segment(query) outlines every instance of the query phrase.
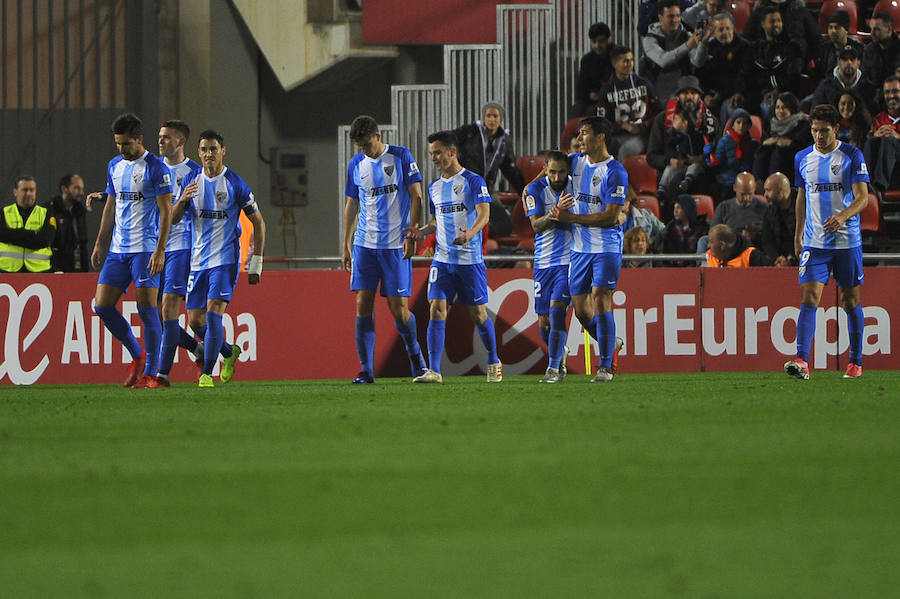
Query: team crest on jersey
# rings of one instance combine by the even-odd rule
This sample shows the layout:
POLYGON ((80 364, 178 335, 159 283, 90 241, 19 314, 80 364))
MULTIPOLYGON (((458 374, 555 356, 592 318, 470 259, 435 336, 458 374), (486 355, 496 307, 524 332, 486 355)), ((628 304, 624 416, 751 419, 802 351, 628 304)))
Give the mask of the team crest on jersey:
POLYGON ((219 191, 215 193, 215 197, 216 201, 223 201, 226 197, 228 192, 224 191, 219 191))
POLYGON ((184 177, 180 177, 176 179, 176 182, 177 186, 181 187, 184 177))
POLYGON ((592 185, 594 185, 595 186, 599 184, 601 180, 601 177, 599 176, 594 176, 592 179, 592 185))
POLYGON ((134 183, 136 184, 140 181, 142 177, 142 173, 136 172, 135 174, 134 172, 132 178, 134 183))
POLYGON ((393 176, 392 175, 394 171, 394 166, 392 165, 390 166, 384 166, 383 169, 387 177, 393 176))
POLYGON ((837 175, 839 174, 841 169, 841 165, 839 164, 832 164, 830 167, 832 174, 837 175))
POLYGON ((463 186, 461 185, 454 185, 452 189, 454 194, 458 194, 462 189, 463 186))

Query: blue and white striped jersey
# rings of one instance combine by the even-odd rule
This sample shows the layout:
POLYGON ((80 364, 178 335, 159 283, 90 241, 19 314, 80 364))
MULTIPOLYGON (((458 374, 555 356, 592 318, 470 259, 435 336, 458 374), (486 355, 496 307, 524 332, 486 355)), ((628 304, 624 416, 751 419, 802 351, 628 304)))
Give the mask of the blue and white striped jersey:
POLYGON ((804 188, 806 201, 806 215, 802 246, 824 249, 841 249, 861 246, 860 215, 852 216, 836 234, 824 232, 824 222, 832 215, 849 206, 854 200, 852 185, 858 182, 870 182, 862 151, 852 145, 841 142, 836 149, 824 156, 811 145, 795 155, 795 186, 804 188))
MULTIPOLYGON (((571 224, 554 222, 553 226, 535 235, 534 244, 534 269, 540 269, 569 264, 572 246, 571 224)), ((558 193, 551 186, 548 178, 544 177, 528 186, 526 193, 526 216, 543 216, 548 213, 551 208, 557 204, 560 196, 568 193, 574 195, 571 176, 565 189, 558 193)))
POLYGON ((408 189, 412 184, 423 180, 410 150, 404 147, 387 145, 384 153, 376 159, 369 158, 363 153, 356 154, 349 163, 345 190, 346 196, 359 199, 359 210, 354 244, 371 249, 397 249, 402 247, 405 236, 403 230, 409 226, 411 202, 408 189))
POLYGON ((109 252, 120 253, 155 252, 159 234, 159 212, 157 204, 157 196, 172 192, 172 177, 168 168, 161 159, 146 151, 143 156, 133 161, 126 160, 120 155, 112 159, 108 165, 106 194, 115 198, 115 225, 109 252))
POLYGON ((448 179, 442 177, 431 183, 428 190, 429 202, 436 221, 436 244, 434 261, 450 264, 482 264, 482 230, 465 245, 453 245, 453 240, 461 235, 460 228, 471 229, 477 218, 476 203, 491 203, 491 198, 483 177, 465 169, 462 170, 448 179))
POLYGON ((189 201, 184 218, 191 218, 193 230, 193 247, 191 259, 191 271, 207 270, 222 265, 238 264, 240 260, 240 252, 239 241, 241 232, 239 212, 242 208, 247 215, 255 213, 259 209, 250 187, 237 174, 226 167, 223 172, 213 178, 206 177, 202 169, 193 170, 184 180, 182 189, 191 183, 194 179, 198 180, 197 194, 189 201))
MULTIPOLYGON (((624 167, 614 158, 592 165, 587 155, 582 153, 570 155, 570 171, 572 175, 576 202, 572 210, 573 214, 591 214, 603 212, 608 204, 624 204, 628 180, 628 176, 624 167)), ((621 226, 608 227, 585 226, 572 223, 573 251, 584 253, 622 253, 623 230, 621 226)))
MULTIPOLYGON (((166 247, 166 252, 192 249, 192 235, 191 220, 187 218, 182 218, 179 222, 171 225, 169 236, 166 247)), ((182 162, 174 166, 167 165, 172 174, 173 180, 173 204, 176 203, 181 191, 183 181, 191 171, 201 168, 199 164, 188 158, 182 162)))

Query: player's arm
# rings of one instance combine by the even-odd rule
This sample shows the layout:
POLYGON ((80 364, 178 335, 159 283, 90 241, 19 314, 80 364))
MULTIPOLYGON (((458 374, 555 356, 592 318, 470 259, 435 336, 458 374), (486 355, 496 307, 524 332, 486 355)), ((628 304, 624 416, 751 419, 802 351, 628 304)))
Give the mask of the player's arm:
POLYGON ((480 202, 475 205, 477 215, 476 219, 471 228, 460 227, 460 232, 463 233, 453 240, 453 245, 465 245, 486 226, 489 221, 490 211, 490 203, 484 202, 480 202))
POLYGON ((802 243, 803 231, 805 227, 806 211, 805 186, 798 187, 795 209, 795 222, 794 245, 795 255, 800 259, 802 252, 802 243))
POLYGON ((254 227, 253 240, 254 246, 254 253, 250 260, 248 268, 248 280, 249 284, 256 284, 260 281, 266 236, 266 225, 260 210, 257 210, 251 214, 247 215, 254 227))
POLYGON ((618 218, 622 205, 610 203, 606 205, 605 209, 601 212, 589 214, 572 214, 570 210, 574 207, 575 201, 574 197, 570 194, 562 195, 557 205, 552 208, 549 215, 552 220, 569 223, 573 223, 585 226, 605 227, 609 228, 618 226, 618 218))
POLYGON ((411 257, 415 252, 415 243, 420 240, 418 224, 420 216, 423 197, 422 192, 422 187, 420 182, 413 182, 408 188, 410 199, 410 217, 409 221, 410 225, 405 231, 405 235, 403 245, 403 255, 404 259, 411 257))
POLYGON ((862 181, 853 183, 852 188, 854 199, 848 207, 830 216, 824 221, 823 226, 824 230, 829 233, 834 233, 841 229, 848 219, 862 212, 868 204, 868 196, 867 183, 862 181))
POLYGON ((177 224, 182 220, 191 200, 194 196, 198 187, 197 180, 196 178, 182 189, 178 200, 172 208, 171 215, 171 224, 177 224))
MULTIPOLYGON (((554 227, 555 224, 548 214, 531 214, 529 218, 533 229, 536 234, 541 233, 549 229, 554 227)), ((529 208, 537 206, 537 200, 530 194, 523 196, 524 203, 527 212, 529 208)))
POLYGON ((352 239, 355 231, 354 222, 359 209, 359 199, 347 195, 347 200, 345 204, 344 217, 344 238, 342 246, 342 263, 345 270, 350 271, 352 266, 352 239))
POLYGON ((150 265, 151 275, 155 275, 161 272, 164 268, 165 256, 165 249, 171 225, 172 199, 172 192, 157 195, 156 200, 159 213, 159 233, 156 248, 151 256, 150 265))
POLYGON ((102 266, 103 258, 103 242, 109 234, 113 226, 115 219, 115 210, 116 196, 113 194, 108 194, 101 217, 100 227, 98 233, 91 256, 91 263, 94 268, 98 269, 102 266))

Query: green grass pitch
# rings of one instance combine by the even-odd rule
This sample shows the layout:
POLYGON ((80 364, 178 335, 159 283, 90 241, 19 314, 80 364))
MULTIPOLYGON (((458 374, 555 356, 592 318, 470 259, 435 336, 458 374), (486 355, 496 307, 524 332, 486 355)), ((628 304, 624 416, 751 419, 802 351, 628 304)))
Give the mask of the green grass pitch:
POLYGON ((804 384, 780 373, 621 375, 610 385, 593 385, 581 374, 555 386, 537 385, 537 376, 507 377, 500 385, 487 385, 482 377, 448 378, 442 387, 383 379, 375 385, 351 386, 347 381, 241 382, 202 391, 187 382, 166 390, 131 390, 101 385, 0 388, 0 597, 416 597, 817 598, 898 596, 900 569, 900 372, 866 372, 862 380, 843 380, 837 372, 817 372, 804 384))

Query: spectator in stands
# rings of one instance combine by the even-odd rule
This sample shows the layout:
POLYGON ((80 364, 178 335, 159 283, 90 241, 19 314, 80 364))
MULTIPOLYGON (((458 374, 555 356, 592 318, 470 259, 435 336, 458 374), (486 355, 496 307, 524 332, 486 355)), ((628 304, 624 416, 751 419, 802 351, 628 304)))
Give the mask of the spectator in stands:
MULTIPOLYGON (((695 254, 698 249, 698 241, 707 234, 708 227, 705 217, 698 216, 696 201, 692 196, 685 194, 677 196, 673 211, 673 218, 666 226, 662 234, 657 239, 653 246, 654 253, 679 254, 695 254)), ((696 260, 669 262, 673 266, 697 266, 696 260)))
POLYGON ((648 237, 648 244, 652 244, 664 229, 664 225, 651 210, 637 206, 637 196, 633 187, 629 185, 626 191, 626 196, 625 203, 622 209, 619 213, 619 225, 623 227, 623 230, 628 231, 636 227, 642 228, 648 237))
POLYGON ((735 197, 720 203, 716 208, 712 223, 713 226, 721 224, 727 225, 737 233, 741 234, 745 228, 752 226, 754 230, 761 230, 762 221, 767 208, 767 203, 754 195, 757 185, 755 177, 750 172, 740 172, 734 182, 733 189, 735 193, 735 197))
POLYGON ((768 204, 762 223, 759 247, 768 257, 774 257, 774 266, 788 266, 798 264, 794 246, 796 213, 796 190, 791 188, 788 177, 780 172, 776 172, 769 176, 764 182, 764 191, 768 204))
POLYGON ((753 171, 758 180, 763 180, 772 173, 783 172, 789 177, 793 177, 794 167, 794 158, 797 152, 813 144, 809 121, 801 110, 798 98, 792 92, 785 92, 778 95, 775 105, 773 117, 770 121, 768 131, 755 155, 753 171))
POLYGON ((882 88, 886 110, 875 117, 872 127, 872 132, 864 146, 864 156, 872 185, 879 197, 883 197, 884 192, 888 189, 893 188, 891 184, 895 176, 896 166, 900 157, 900 75, 891 75, 885 81, 882 88))
POLYGON ((706 167, 703 158, 703 151, 705 143, 702 135, 694 126, 690 113, 686 110, 676 110, 672 117, 672 124, 666 139, 666 155, 667 163, 659 181, 659 195, 672 193, 674 186, 678 185, 681 191, 688 191, 693 182, 705 173, 706 167))
POLYGON ((516 157, 509 131, 501 126, 506 113, 500 104, 489 102, 481 110, 483 120, 457 128, 454 132, 458 141, 458 152, 460 164, 465 168, 483 177, 491 190, 496 188, 498 172, 502 172, 508 183, 520 193, 524 190, 524 178, 516 164, 516 157))
POLYGON ((871 22, 871 42, 864 47, 862 57, 862 70, 873 84, 880 90, 885 79, 894 73, 900 62, 900 40, 894 30, 894 23, 892 17, 889 13, 880 12, 875 14, 871 22))
POLYGON ((796 87, 800 82, 805 63, 804 56, 799 46, 787 34, 783 25, 781 13, 777 7, 769 5, 761 21, 762 35, 751 44, 751 49, 746 54, 744 73, 747 79, 747 109, 768 121, 777 94, 782 91, 797 91, 796 87))
POLYGON ((570 117, 590 115, 595 114, 595 108, 600 99, 600 90, 613 74, 613 68, 610 58, 609 50, 612 40, 611 31, 606 23, 598 22, 590 26, 588 33, 590 40, 590 51, 581 58, 579 73, 576 84, 576 102, 570 111, 570 117))
MULTIPOLYGON (((639 35, 643 36, 647 34, 649 25, 658 21, 658 0, 643 0, 639 6, 638 25, 637 30, 639 35)), ((679 0, 679 5, 683 13, 694 4, 694 0, 679 0)))
POLYGON ((612 47, 609 53, 614 69, 614 74, 601 89, 598 102, 598 114, 607 118, 612 124, 613 128, 608 143, 608 150, 620 161, 631 155, 645 152, 650 125, 661 107, 652 84, 644 78, 634 74, 634 52, 629 48, 617 45, 612 47))
POLYGON ((817 106, 821 104, 833 104, 839 97, 843 91, 855 91, 866 103, 870 111, 876 109, 876 90, 860 69, 861 61, 859 51, 853 45, 846 45, 839 54, 837 66, 832 70, 831 75, 822 80, 817 86, 812 98, 811 106, 817 106))
POLYGON ((710 155, 710 164, 720 175, 723 188, 727 189, 733 186, 738 173, 748 171, 752 169, 755 153, 760 143, 750 135, 750 129, 752 125, 750 114, 743 109, 739 109, 735 114, 731 126, 726 128, 716 146, 715 153, 710 155))
POLYGON ((681 9, 677 0, 660 0, 658 7, 659 23, 650 24, 647 34, 641 39, 645 56, 641 64, 641 75, 652 82, 660 99, 664 102, 670 99, 677 88, 679 78, 692 72, 690 53, 698 49, 703 35, 702 30, 690 34, 681 23, 681 9))
POLYGON ((731 117, 733 111, 744 106, 744 98, 746 82, 743 73, 750 45, 748 41, 735 33, 734 19, 730 12, 715 13, 709 21, 709 27, 712 33, 710 37, 705 38, 692 58, 701 85, 706 91, 704 99, 710 109, 720 111, 720 121, 725 122, 731 117))
POLYGON ((762 251, 755 247, 751 246, 743 236, 738 234, 728 225, 719 224, 712 227, 709 234, 709 246, 706 252, 707 258, 706 266, 723 268, 728 267, 739 267, 772 266, 772 261, 762 251))
POLYGON ((66 174, 59 181, 59 194, 52 199, 49 208, 50 214, 56 220, 57 228, 52 247, 52 269, 56 272, 88 272, 90 268, 90 257, 86 227, 86 209, 83 202, 84 196, 84 182, 79 174, 66 174))
POLYGON ((841 141, 846 142, 860 149, 864 147, 866 139, 872 128, 872 118, 865 104, 854 91, 844 91, 838 99, 836 105, 841 116, 837 138, 841 141))
POLYGON ((861 58, 863 51, 863 45, 848 35, 850 24, 850 16, 846 10, 839 10, 834 12, 828 21, 827 28, 828 41, 820 46, 818 55, 815 60, 815 71, 816 79, 820 81, 830 77, 838 65, 838 61, 846 46, 853 46, 861 58))
POLYGON ((691 30, 696 30, 698 25, 702 25, 710 20, 712 16, 722 11, 724 4, 724 0, 697 0, 695 4, 683 11, 682 17, 682 21, 685 26, 691 30))
POLYGON ((48 272, 51 268, 51 243, 55 235, 55 221, 48 210, 44 207, 36 204, 36 179, 29 175, 18 176, 13 192, 16 202, 6 205, 0 213, 0 272, 8 273, 27 272, 48 272))
MULTIPOLYGON (((650 130, 650 136, 647 147, 647 162, 661 174, 668 165, 678 166, 682 163, 677 159, 668 159, 666 155, 667 139, 672 126, 672 120, 676 112, 682 111, 691 116, 692 127, 703 137, 705 143, 714 140, 718 134, 718 121, 702 100, 702 90, 696 77, 692 76, 685 76, 680 79, 674 97, 667 103, 666 108, 655 117, 650 130)), ((701 178, 699 174, 692 183, 699 183, 701 178)), ((702 170, 705 179, 707 171, 704 163, 702 170)), ((659 199, 665 202, 665 197, 659 199)))
POLYGON ((817 57, 821 40, 820 30, 817 22, 805 5, 804 0, 755 0, 749 19, 745 24, 742 35, 751 42, 766 38, 764 23, 771 8, 775 8, 779 13, 784 30, 794 49, 790 55, 798 59, 801 65, 805 65, 817 57))
MULTIPOLYGON (((636 226, 627 230, 623 239, 623 254, 628 254, 647 255, 650 244, 649 239, 646 232, 640 226, 636 226)), ((622 266, 636 268, 653 266, 649 260, 623 260, 622 266)))

